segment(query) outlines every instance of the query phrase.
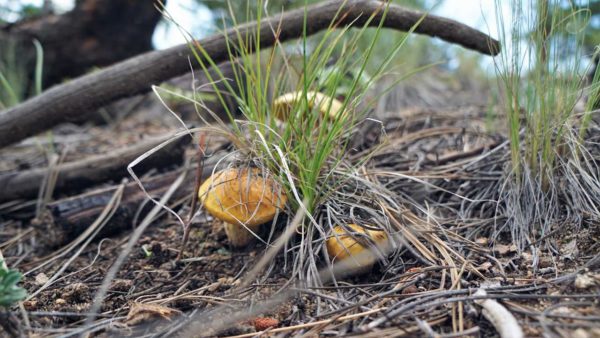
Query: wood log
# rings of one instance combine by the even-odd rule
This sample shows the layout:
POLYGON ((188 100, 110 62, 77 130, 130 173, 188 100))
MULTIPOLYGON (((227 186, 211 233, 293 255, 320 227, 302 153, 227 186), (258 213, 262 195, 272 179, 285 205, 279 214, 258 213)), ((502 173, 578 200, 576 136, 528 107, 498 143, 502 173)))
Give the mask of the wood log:
MULTIPOLYGON (((50 234, 45 244, 51 246, 58 246, 63 245, 73 240, 83 232, 97 219, 111 199, 119 185, 115 185, 110 187, 101 189, 53 202, 48 205, 47 209, 52 217, 52 222, 44 227, 44 231, 50 234)), ((132 222, 136 213, 141 220, 145 215, 155 205, 149 202, 141 211, 137 210, 149 199, 141 190, 136 182, 126 184, 121 201, 114 214, 101 231, 97 237, 104 237, 114 235, 126 230, 131 230, 133 226, 132 222)), ((160 197, 183 171, 180 169, 141 180, 147 192, 154 197, 160 197)), ((182 184, 171 199, 176 200, 191 194, 195 184, 182 184)), ((202 176, 207 178, 213 171, 213 165, 204 165, 202 176)), ((196 167, 187 169, 187 176, 192 183, 196 167)))
MULTIPOLYGON (((82 191, 94 184, 107 181, 118 181, 122 178, 129 176, 126 168, 129 163, 142 154, 168 139, 168 136, 148 139, 129 147, 112 151, 108 153, 94 156, 78 161, 62 164, 57 167, 58 175, 55 187, 55 194, 62 194, 82 191)), ((48 172, 48 168, 38 168, 29 170, 0 174, 0 202, 19 199, 29 199, 37 197, 42 183, 48 172)), ((136 172, 143 173, 155 168, 161 169, 182 163, 185 147, 190 141, 191 137, 183 137, 171 143, 145 160, 136 167, 136 172)))
POLYGON ((156 25, 161 18, 161 14, 154 6, 153 1, 78 0, 72 10, 61 15, 49 14, 25 19, 0 28, 0 42, 9 40, 17 41, 21 59, 25 58, 31 66, 26 69, 34 69, 35 52, 31 41, 36 38, 44 48, 44 62, 43 83, 48 86, 59 82, 66 78, 78 76, 97 66, 106 66, 152 49, 152 36, 156 25))
MULTIPOLYGON (((188 58, 193 58, 188 45, 184 44, 167 49, 146 53, 49 89, 44 93, 7 110, 0 114, 0 147, 14 143, 43 131, 83 113, 95 110, 118 99, 135 95, 150 90, 150 86, 189 72, 188 58)), ((260 24, 260 48, 266 48, 278 41, 282 42, 302 36, 305 30, 308 36, 330 27, 332 20, 337 18, 336 26, 349 25, 365 25, 378 26, 383 18, 384 2, 376 0, 330 0, 309 7, 291 11, 262 20, 260 24), (306 9, 306 30, 304 19, 306 9), (369 21, 372 14, 375 18, 369 21)), ((406 31, 419 23, 414 32, 440 38, 486 54, 495 55, 501 50, 498 41, 477 30, 452 20, 407 9, 394 5, 390 5, 383 23, 383 27, 406 31)), ((227 44, 237 40, 239 33, 244 40, 249 35, 253 35, 259 26, 255 21, 198 41, 216 64, 230 59, 229 51, 237 48, 227 48, 227 44)))

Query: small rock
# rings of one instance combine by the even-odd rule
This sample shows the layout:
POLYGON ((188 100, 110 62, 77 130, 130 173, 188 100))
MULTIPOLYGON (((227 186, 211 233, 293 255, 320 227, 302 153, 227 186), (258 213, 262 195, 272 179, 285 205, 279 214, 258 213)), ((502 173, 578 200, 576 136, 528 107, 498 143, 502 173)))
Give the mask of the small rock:
POLYGON ((579 255, 579 250, 577 246, 577 241, 574 239, 572 240, 561 247, 561 258, 569 260, 572 260, 576 259, 579 255))
POLYGON ((494 246, 494 250, 497 254, 501 255, 505 255, 511 252, 516 252, 517 250, 517 248, 515 244, 508 245, 498 244, 494 246))
POLYGON ((42 286, 40 285, 45 285, 49 280, 49 279, 46 274, 42 273, 40 273, 35 276, 35 282, 36 284, 42 286))
POLYGON ((476 243, 483 246, 488 245, 489 241, 488 238, 484 237, 480 237, 475 240, 476 243))
POLYGON ((591 336, 585 329, 579 328, 572 333, 572 337, 575 338, 591 338, 591 336))

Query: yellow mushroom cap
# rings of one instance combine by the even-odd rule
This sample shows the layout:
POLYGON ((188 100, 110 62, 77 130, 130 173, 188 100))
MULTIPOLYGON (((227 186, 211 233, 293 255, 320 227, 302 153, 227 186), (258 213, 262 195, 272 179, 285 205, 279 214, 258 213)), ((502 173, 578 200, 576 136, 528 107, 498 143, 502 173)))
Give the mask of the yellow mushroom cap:
MULTIPOLYGON (((329 257, 331 261, 350 259, 354 261, 356 267, 369 268, 376 262, 378 257, 374 248, 366 248, 347 232, 343 226, 336 226, 333 230, 334 234, 326 241, 326 246, 329 257)), ((374 241, 380 250, 385 253, 389 244, 387 234, 383 231, 373 230, 369 230, 356 224, 348 224, 348 227, 352 229, 355 233, 364 234, 374 241)))
POLYGON ((204 182, 199 189, 198 195, 207 211, 216 218, 228 223, 235 224, 242 223, 248 226, 263 224, 273 219, 275 215, 286 203, 287 199, 280 186, 274 180, 262 177, 261 172, 258 168, 246 168, 240 169, 230 168, 216 173, 204 182))
MULTIPOLYGON (((320 112, 324 117, 326 113, 330 119, 334 119, 341 114, 346 116, 347 112, 343 108, 343 103, 336 99, 315 91, 309 91, 305 94, 307 95, 309 109, 313 109, 316 105, 320 112)), ((287 93, 276 98, 273 102, 273 106, 272 110, 275 117, 282 121, 286 121, 294 105, 301 101, 303 98, 303 91, 298 91, 287 93)))

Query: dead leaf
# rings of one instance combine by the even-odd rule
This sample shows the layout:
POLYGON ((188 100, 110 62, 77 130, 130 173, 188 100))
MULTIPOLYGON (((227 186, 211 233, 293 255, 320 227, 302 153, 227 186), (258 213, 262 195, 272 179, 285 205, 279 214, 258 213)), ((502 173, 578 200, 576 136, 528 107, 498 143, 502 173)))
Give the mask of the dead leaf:
POLYGON ((181 311, 164 306, 160 305, 143 303, 139 303, 133 302, 131 306, 125 322, 129 325, 136 325, 143 322, 159 317, 164 319, 169 320, 175 315, 181 314, 181 311))
POLYGON ((269 317, 258 317, 253 320, 253 322, 254 326, 257 331, 262 331, 271 328, 276 327, 279 325, 279 321, 277 319, 269 317))

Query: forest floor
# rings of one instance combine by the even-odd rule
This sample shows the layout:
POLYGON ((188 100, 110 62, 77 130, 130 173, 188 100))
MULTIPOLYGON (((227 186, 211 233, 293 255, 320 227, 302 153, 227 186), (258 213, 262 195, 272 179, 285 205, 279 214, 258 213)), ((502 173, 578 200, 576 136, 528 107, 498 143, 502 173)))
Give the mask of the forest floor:
MULTIPOLYGON (((468 192, 500 189, 509 150, 498 120, 490 116, 484 95, 472 95, 474 88, 451 90, 434 82, 427 89, 400 88, 380 118, 384 125, 388 145, 377 151, 369 170, 390 171, 419 179, 389 182, 388 187, 438 211, 440 223, 421 227, 423 234, 437 233, 444 241, 447 252, 456 252, 466 260, 452 267, 444 259, 426 263, 410 247, 399 248, 394 260, 376 265, 371 272, 319 286, 290 283, 290 258, 281 253, 254 283, 242 286, 243 277, 268 249, 262 242, 243 249, 231 249, 222 228, 201 212, 192 222, 189 241, 182 259, 176 260, 181 248, 183 228, 174 216, 162 211, 143 233, 110 284, 97 316, 86 323, 94 298, 111 267, 153 203, 136 204, 113 218, 99 212, 112 207, 108 201, 96 208, 89 223, 92 231, 66 231, 70 221, 51 208, 68 198, 120 185, 121 177, 80 189, 56 190, 47 198, 11 200, 0 203, 0 248, 8 266, 25 274, 22 284, 30 295, 21 308, 13 308, 10 324, 35 337, 67 337, 93 331, 97 336, 236 336, 251 337, 259 335, 306 336, 358 335, 368 337, 430 336, 435 337, 491 337, 500 335, 478 305, 481 299, 496 299, 517 319, 526 336, 600 337, 600 226, 597 220, 588 220, 581 225, 559 224, 544 240, 552 244, 537 251, 517 249, 508 232, 490 238, 499 219, 494 218, 494 202, 480 202, 481 219, 457 217, 466 204, 455 196, 470 196, 468 192), (486 288, 487 296, 473 295, 479 288, 486 288), (444 191, 431 191, 430 186, 442 187, 444 191)), ((60 162, 70 162, 122 148, 148 137, 168 134, 179 128, 179 124, 149 97, 126 112, 120 105, 117 115, 107 108, 108 120, 98 124, 67 124, 53 130, 52 151, 60 155, 60 162)), ((0 175, 48 166, 46 135, 0 151, 0 175)), ((191 193, 167 203, 185 220, 189 212, 191 193)), ((143 180, 176 172, 188 164, 176 164, 144 173, 143 180)), ((207 148, 216 150, 212 157, 228 151, 225 141, 212 138, 207 148)), ((196 149, 190 143, 184 157, 194 160, 196 149)), ((194 178, 189 174, 182 185, 192 189, 194 178)), ((364 130, 364 140, 369 140, 373 130, 364 130)), ((437 246, 422 240, 432 251, 437 246)), ((193 121, 193 113, 183 119, 193 121)))

